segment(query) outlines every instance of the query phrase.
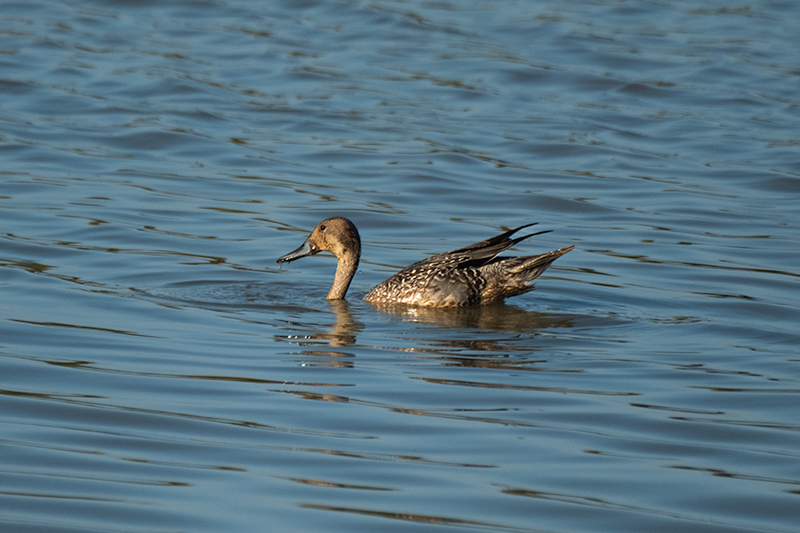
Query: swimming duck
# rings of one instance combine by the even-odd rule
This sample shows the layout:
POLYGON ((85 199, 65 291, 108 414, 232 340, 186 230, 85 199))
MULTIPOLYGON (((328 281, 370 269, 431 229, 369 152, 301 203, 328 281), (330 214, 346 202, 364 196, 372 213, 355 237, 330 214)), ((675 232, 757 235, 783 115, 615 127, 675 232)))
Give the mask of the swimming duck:
MULTIPOLYGON (((497 257, 499 253, 527 238, 549 232, 549 230, 514 238, 510 237, 520 230, 536 224, 526 224, 491 238, 460 249, 431 256, 407 267, 371 289, 364 298, 367 302, 377 304, 405 304, 430 307, 458 307, 490 304, 534 289, 532 282, 559 257, 572 250, 574 245, 535 256, 513 257, 497 257)), ((334 280, 326 299, 339 300, 344 298, 359 264, 361 245, 359 233, 351 221, 342 217, 334 217, 321 221, 299 248, 277 259, 278 263, 288 262, 324 251, 332 252, 339 260, 334 280)))

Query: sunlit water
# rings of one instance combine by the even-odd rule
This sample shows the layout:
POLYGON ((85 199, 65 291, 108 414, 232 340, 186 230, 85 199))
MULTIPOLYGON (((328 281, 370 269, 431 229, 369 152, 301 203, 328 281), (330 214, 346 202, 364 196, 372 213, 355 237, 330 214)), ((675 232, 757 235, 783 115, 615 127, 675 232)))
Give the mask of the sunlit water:
POLYGON ((800 6, 795 2, 462 1, 5 2, 0 8, 0 530, 12 532, 255 531, 791 532, 800 524, 800 230, 800 70, 800 6), (535 291, 498 306, 458 311, 371 307, 360 299, 369 287, 425 255, 455 249, 531 221, 553 231, 520 244, 515 254, 532 254, 575 244, 540 280, 535 291), (333 214, 350 217, 360 229, 365 253, 347 302, 325 302, 336 261, 322 254, 279 268, 274 259, 298 246, 318 221, 333 214))

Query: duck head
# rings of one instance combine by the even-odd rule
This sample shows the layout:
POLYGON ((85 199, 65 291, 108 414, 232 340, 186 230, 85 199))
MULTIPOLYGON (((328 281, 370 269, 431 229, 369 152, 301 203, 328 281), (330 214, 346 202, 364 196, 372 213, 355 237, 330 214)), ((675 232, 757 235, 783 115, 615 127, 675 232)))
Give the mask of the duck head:
POLYGON ((346 218, 340 217, 334 217, 321 221, 299 248, 278 258, 277 263, 290 262, 300 258, 316 254, 322 251, 328 251, 340 259, 347 256, 353 256, 360 257, 361 242, 359 234, 354 224, 346 218))
POLYGON ((337 257, 338 262, 335 280, 327 299, 343 299, 359 263, 361 243, 359 234, 354 224, 346 218, 340 217, 334 217, 321 221, 299 248, 277 259, 278 264, 292 261, 324 251, 330 252, 337 257))

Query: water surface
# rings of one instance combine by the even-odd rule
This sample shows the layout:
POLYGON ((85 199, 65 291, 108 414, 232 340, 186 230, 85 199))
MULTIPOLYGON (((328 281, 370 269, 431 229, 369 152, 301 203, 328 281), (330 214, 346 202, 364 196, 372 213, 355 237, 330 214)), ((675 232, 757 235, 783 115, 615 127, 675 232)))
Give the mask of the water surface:
POLYGON ((797 261, 800 187, 797 7, 793 2, 524 2, 520 1, 118 2, 5 2, 0 23, 0 402, 0 525, 14 532, 257 531, 791 532, 800 518, 800 346, 797 261), (426 255, 455 249, 531 221, 552 232, 521 243, 514 254, 577 246, 543 275, 534 292, 488 308, 457 310, 376 308, 360 300, 369 287, 426 255), (336 260, 323 254, 279 268, 274 259, 297 247, 319 219, 345 215, 360 228, 365 252, 347 302, 325 302, 336 260))

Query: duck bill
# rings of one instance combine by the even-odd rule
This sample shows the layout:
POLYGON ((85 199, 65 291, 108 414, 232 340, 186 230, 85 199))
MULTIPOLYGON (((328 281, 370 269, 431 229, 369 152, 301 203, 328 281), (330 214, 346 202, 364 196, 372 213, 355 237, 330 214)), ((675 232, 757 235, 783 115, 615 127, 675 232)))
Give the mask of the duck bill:
POLYGON ((276 262, 279 263, 290 262, 300 258, 314 254, 314 251, 308 241, 307 238, 302 245, 298 248, 291 252, 278 258, 276 262))

